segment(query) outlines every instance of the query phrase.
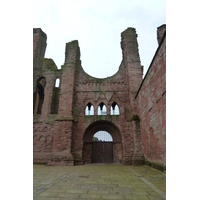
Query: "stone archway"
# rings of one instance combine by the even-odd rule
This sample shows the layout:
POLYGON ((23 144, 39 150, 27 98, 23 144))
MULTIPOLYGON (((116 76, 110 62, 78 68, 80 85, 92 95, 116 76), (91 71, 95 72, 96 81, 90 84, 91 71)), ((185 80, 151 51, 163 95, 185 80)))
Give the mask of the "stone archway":
POLYGON ((113 150, 113 163, 122 163, 123 157, 123 152, 121 134, 119 129, 116 125, 109 121, 102 120, 94 122, 87 127, 84 133, 83 144, 83 159, 84 163, 92 163, 92 152, 94 149, 92 148, 93 146, 92 138, 94 134, 98 131, 103 130, 109 132, 113 139, 112 145, 113 147, 112 152, 113 150))

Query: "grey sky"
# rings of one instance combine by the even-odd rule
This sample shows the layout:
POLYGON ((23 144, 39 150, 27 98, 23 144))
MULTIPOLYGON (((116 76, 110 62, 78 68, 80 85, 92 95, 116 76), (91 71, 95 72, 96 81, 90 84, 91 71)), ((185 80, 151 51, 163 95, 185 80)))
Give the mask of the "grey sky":
POLYGON ((166 24, 166 1, 164 0, 113 0, 59 0, 55 1, 51 0, 35 0, 33 1, 35 13, 34 12, 33 23, 33 28, 41 28, 47 35, 47 47, 45 57, 53 59, 59 69, 64 62, 65 44, 73 40, 78 40, 81 52, 82 67, 91 76, 102 78, 113 75, 117 72, 122 59, 122 54, 120 44, 121 38, 121 34, 127 27, 133 27, 137 30, 140 57, 141 63, 144 67, 144 74, 148 68, 158 46, 157 39, 157 27, 163 24, 166 24))
POLYGON ((100 140, 103 141, 113 141, 113 139, 111 135, 106 131, 99 131, 95 133, 93 137, 97 137, 99 140, 100 142, 100 140))

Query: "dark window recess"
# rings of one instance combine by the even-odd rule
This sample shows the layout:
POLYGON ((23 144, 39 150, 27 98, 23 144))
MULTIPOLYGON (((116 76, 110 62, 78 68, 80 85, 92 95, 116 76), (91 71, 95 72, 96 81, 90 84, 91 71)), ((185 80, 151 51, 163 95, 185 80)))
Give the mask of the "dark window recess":
POLYGON ((43 102, 44 100, 44 90, 46 83, 46 79, 43 77, 42 77, 38 79, 37 84, 36 91, 33 95, 34 112, 34 114, 41 114, 43 102))
POLYGON ((54 87, 53 92, 52 98, 51 109, 51 114, 58 114, 59 99, 60 88, 56 87, 54 87))
POLYGON ((60 87, 60 78, 56 78, 53 91, 52 97, 51 110, 51 114, 58 114, 59 101, 60 87))

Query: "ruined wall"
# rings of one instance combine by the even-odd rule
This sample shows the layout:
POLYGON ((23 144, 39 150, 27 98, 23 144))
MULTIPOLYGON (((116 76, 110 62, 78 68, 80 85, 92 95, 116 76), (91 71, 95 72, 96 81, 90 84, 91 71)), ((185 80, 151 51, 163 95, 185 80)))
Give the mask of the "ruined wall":
POLYGON ((117 73, 110 77, 102 79, 96 78, 85 73, 81 65, 79 44, 77 40, 67 43, 65 51, 65 61, 59 70, 53 60, 44 58, 46 43, 46 34, 40 29, 34 29, 33 86, 34 101, 33 102, 33 142, 33 156, 34 162, 46 163, 50 165, 70 165, 91 162, 91 139, 95 132, 101 130, 107 131, 114 137, 113 146, 113 161, 125 164, 141 164, 143 161, 143 151, 147 159, 164 163, 165 161, 165 65, 165 40, 161 41, 160 46, 144 80, 142 80, 143 67, 140 64, 136 30, 133 28, 129 28, 121 33, 121 44, 123 59, 120 65, 117 73), (102 103, 107 107, 107 115, 97 115, 98 106, 102 103), (94 105, 94 115, 85 116, 85 110, 88 103, 94 105), (120 115, 111 115, 111 106, 116 103, 119 107, 120 115), (55 82, 57 78, 61 81, 59 87, 55 87, 55 82))
POLYGON ((59 121, 56 120, 52 122, 40 122, 38 121, 34 123, 33 134, 33 154, 34 162, 37 163, 46 163, 49 165, 73 165, 73 159, 71 155, 71 149, 70 151, 71 143, 71 137, 72 123, 69 121, 59 121))
POLYGON ((140 121, 140 126, 142 142, 143 152, 146 160, 150 161, 155 163, 166 164, 166 34, 163 30, 163 25, 161 29, 157 29, 162 31, 157 33, 159 34, 158 40, 159 46, 157 50, 150 66, 148 70, 140 87, 136 97, 137 109, 139 115, 140 121), (162 35, 162 41, 160 39, 162 35))
MULTIPOLYGON (((138 139, 136 140, 135 139, 135 130, 137 130, 135 123, 132 118, 134 112, 137 112, 132 109, 131 101, 138 90, 136 89, 140 84, 142 80, 142 68, 140 64, 140 60, 138 51, 137 38, 136 32, 134 28, 127 28, 122 34, 122 47, 123 59, 117 73, 110 77, 102 79, 92 77, 85 73, 81 65, 77 66, 75 80, 74 113, 74 119, 76 119, 73 130, 73 152, 77 157, 82 157, 84 153, 84 143, 84 137, 85 131, 89 125, 97 121, 108 121, 115 124, 115 126, 119 129, 121 137, 121 151, 123 155, 123 159, 120 160, 120 155, 116 158, 116 162, 122 162, 127 164, 131 164, 134 162, 133 157, 136 153, 135 148, 135 141, 139 144, 142 141, 138 139), (120 112, 120 116, 114 116, 110 115, 111 104, 116 102, 119 107, 120 112), (97 115, 97 111, 98 107, 101 102, 103 102, 107 109, 107 115, 103 116, 97 115), (94 107, 94 116, 85 116, 85 109, 89 101, 94 107)), ((137 157, 138 162, 142 157, 141 155, 137 157)))
MULTIPOLYGON (((60 70, 57 69, 57 67, 52 59, 45 59, 35 62, 35 72, 38 76, 34 76, 34 83, 36 90, 33 90, 35 98, 33 103, 34 105, 34 116, 33 120, 34 126, 33 132, 34 144, 34 151, 33 156, 34 162, 42 162, 47 163, 50 165, 69 165, 73 164, 73 159, 71 153, 72 129, 73 121, 72 113, 73 91, 73 84, 71 87, 71 82, 74 83, 70 79, 73 73, 75 64, 73 55, 74 53, 74 49, 68 51, 67 56, 70 55, 71 57, 67 58, 64 64, 60 70), (55 82, 58 77, 60 80, 60 85, 57 89, 57 95, 55 98, 55 82), (54 109, 52 112, 52 103, 55 99, 59 102, 56 112, 54 109), (38 111, 37 106, 39 106, 40 102, 42 102, 41 108, 41 112, 36 112, 38 111), (65 85, 61 83, 65 83, 65 85)), ((43 37, 44 33, 38 36, 39 46, 43 46, 44 40, 39 37, 43 37)), ((37 32, 41 32, 41 29, 34 31, 37 32)), ((41 58, 43 54, 38 53, 41 58)))
POLYGON ((85 73, 81 65, 78 41, 73 41, 66 44, 65 55, 65 63, 59 71, 52 59, 41 59, 44 55, 44 47, 46 43, 45 36, 41 29, 34 29, 35 33, 40 33, 37 37, 37 45, 42 48, 34 50, 40 59, 34 62, 34 68, 37 76, 34 76, 34 84, 36 89, 34 93, 34 160, 36 162, 48 162, 48 164, 71 164, 73 159, 77 158, 81 161, 86 159, 84 156, 87 148, 85 145, 84 137, 87 142, 88 137, 87 134, 91 134, 91 130, 87 131, 89 126, 95 122, 101 122, 101 127, 95 131, 101 130, 102 126, 105 130, 110 130, 114 137, 119 134, 120 139, 116 140, 114 146, 114 161, 126 164, 131 164, 143 157, 133 156, 137 154, 141 141, 136 135, 138 131, 137 124, 132 115, 137 111, 132 106, 133 97, 142 80, 142 69, 139 57, 136 32, 134 28, 129 28, 121 34, 122 38, 121 46, 122 46, 123 59, 117 73, 111 77, 103 79, 94 78, 85 73), (97 110, 100 103, 104 103, 107 109, 107 115, 103 116, 97 115, 97 110), (85 109, 89 101, 94 107, 94 116, 85 116, 85 109), (120 115, 114 116, 110 116, 110 110, 113 103, 118 104, 120 115), (60 103, 55 114, 52 105, 55 100, 60 103), (56 78, 60 78, 60 84, 59 89, 55 89, 55 82, 56 78))
MULTIPOLYGON (((127 88, 128 85, 126 77, 126 72, 124 69, 120 69, 115 75, 109 78, 103 79, 99 79, 91 77, 84 73, 81 67, 77 72, 76 78, 76 82, 74 104, 74 116, 76 120, 74 124, 73 135, 73 150, 76 155, 82 156, 83 152, 84 144, 83 139, 86 128, 91 124, 97 121, 108 121, 115 124, 120 130, 122 139, 123 140, 124 158, 123 162, 131 162, 133 153, 133 149, 134 143, 132 134, 133 128, 132 121, 127 118, 126 114, 126 110, 130 109, 130 104, 128 96, 129 92, 127 88), (114 116, 110 115, 111 104, 115 101, 119 107, 120 112, 120 116, 114 116), (85 109, 89 101, 94 107, 94 116, 85 116, 85 109), (97 115, 97 111, 98 107, 101 102, 103 102, 107 109, 107 115, 97 115), (126 159, 126 157, 130 157, 126 159)), ((123 68, 122 64, 120 67, 123 68)))
POLYGON ((126 69, 127 69, 127 75, 126 77, 128 82, 129 98, 131 106, 133 106, 134 98, 142 81, 143 69, 140 62, 139 52, 138 47, 136 30, 133 28, 129 28, 127 29, 121 33, 122 40, 121 41, 121 45, 123 57, 124 64, 126 69))
MULTIPOLYGON (((45 56, 46 44, 47 37, 46 34, 39 28, 34 28, 33 31, 33 80, 35 80, 39 74, 39 70, 37 69, 41 69, 43 64, 44 54, 45 56)), ((36 87, 35 82, 33 82, 33 91, 35 91, 36 87)))

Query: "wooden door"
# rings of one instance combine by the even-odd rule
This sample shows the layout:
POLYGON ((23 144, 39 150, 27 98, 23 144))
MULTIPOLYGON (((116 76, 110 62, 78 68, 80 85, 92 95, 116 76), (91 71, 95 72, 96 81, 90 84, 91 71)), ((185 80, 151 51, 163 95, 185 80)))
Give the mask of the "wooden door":
POLYGON ((113 161, 113 143, 111 142, 93 142, 92 149, 92 162, 95 163, 112 163, 113 161))

